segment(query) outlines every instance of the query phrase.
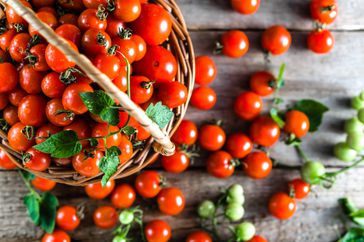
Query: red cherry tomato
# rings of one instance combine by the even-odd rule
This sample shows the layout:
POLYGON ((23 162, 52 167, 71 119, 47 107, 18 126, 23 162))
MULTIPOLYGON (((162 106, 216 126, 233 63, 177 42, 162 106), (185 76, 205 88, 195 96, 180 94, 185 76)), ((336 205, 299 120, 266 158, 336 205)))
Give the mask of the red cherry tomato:
POLYGON ((148 45, 157 45, 161 44, 166 41, 170 34, 172 30, 172 22, 171 18, 169 14, 165 9, 158 5, 154 4, 146 3, 141 5, 141 13, 138 19, 131 24, 131 29, 132 27, 134 33, 141 36, 145 40, 148 45), (148 28, 144 27, 148 25, 148 28))
POLYGON ((76 207, 67 205, 66 205, 59 208, 58 208, 56 216, 56 223, 58 227, 62 229, 67 231, 71 231, 75 229, 79 226, 80 222, 80 218, 78 214, 76 207))
POLYGON ((15 29, 10 29, 4 32, 4 33, 0 35, 0 46, 3 51, 8 51, 11 42, 15 35, 17 35, 17 33, 15 29))
POLYGON ((46 114, 49 121, 53 124, 57 126, 65 126, 70 125, 73 121, 75 116, 73 112, 65 110, 65 109, 62 104, 62 100, 60 99, 53 99, 48 102, 45 111, 46 109, 46 114))
MULTIPOLYGON (((116 126, 109 126, 108 124, 104 123, 97 123, 92 129, 91 137, 98 137, 105 136, 109 134, 109 132, 112 133, 119 131, 119 128, 116 126)), ((113 146, 119 146, 121 142, 121 135, 120 133, 116 133, 106 138, 106 147, 109 148, 113 146)), ((103 139, 99 137, 98 142, 98 148, 105 148, 105 144, 103 139)))
POLYGON ((103 54, 99 54, 94 58, 92 62, 94 65, 96 67, 102 72, 106 75, 112 80, 116 78, 119 74, 121 67, 121 63, 119 59, 114 55, 103 54))
MULTIPOLYGON (((89 124, 86 120, 82 119, 76 119, 74 122, 64 128, 64 130, 71 130, 75 131, 79 139, 83 139, 91 137, 91 129, 89 124)), ((85 147, 87 146, 89 142, 87 140, 83 140, 81 141, 80 141, 83 147, 85 147)))
POLYGON ((285 27, 277 25, 275 25, 265 30, 262 36, 261 42, 262 44, 263 49, 273 55, 280 55, 286 52, 289 48, 291 44, 291 35, 285 27))
POLYGON ((131 22, 135 20, 140 16, 141 12, 141 5, 140 0, 115 0, 114 2, 115 6, 115 10, 113 12, 113 16, 118 19, 119 19, 124 22, 131 22))
POLYGON ((136 57, 137 53, 137 47, 134 41, 133 42, 129 36, 124 38, 117 37, 113 38, 112 43, 118 46, 116 53, 117 56, 120 60, 122 64, 126 66, 125 59, 123 58, 126 58, 130 64, 133 63, 136 57))
POLYGON ((129 185, 124 183, 117 186, 112 193, 111 197, 111 201, 113 205, 117 208, 123 209, 128 208, 132 206, 136 198, 136 194, 135 191, 132 186, 129 185))
MULTIPOLYGON (((36 12, 36 17, 44 23, 53 29, 55 29, 58 25, 58 21, 55 15, 54 14, 47 11, 41 11, 37 13, 36 12)), ((36 35, 40 35, 40 33, 35 30, 32 26, 33 25, 29 25, 29 26, 28 30, 30 35, 32 36, 36 35)))
POLYGON ((147 78, 143 76, 132 76, 130 79, 130 85, 131 99, 137 104, 141 104, 146 102, 152 97, 154 88, 153 87, 153 82, 151 81, 147 78))
POLYGON ((119 155, 120 164, 124 164, 126 162, 130 160, 130 159, 133 155, 133 145, 129 139, 126 135, 122 134, 121 137, 121 141, 119 146, 118 146, 121 152, 121 155, 119 155))
POLYGON ((310 191, 310 184, 298 178, 299 179, 295 179, 290 182, 289 182, 288 186, 290 194, 292 191, 296 199, 301 199, 305 198, 309 195, 310 191))
POLYGON ((231 0, 231 4, 234 10, 242 14, 254 14, 259 8, 260 4, 260 0, 231 0))
POLYGON ((28 54, 27 51, 28 44, 31 38, 31 37, 29 34, 25 33, 19 33, 11 40, 10 45, 8 50, 11 57, 11 58, 17 62, 22 62, 23 60, 27 55, 28 54))
POLYGON ((140 60, 145 56, 147 49, 146 43, 143 38, 138 35, 134 34, 131 36, 131 40, 135 43, 136 47, 136 52, 135 61, 139 61, 140 60))
POLYGON ((73 168, 79 173, 83 176, 90 177, 97 175, 100 171, 98 165, 100 161, 103 156, 103 152, 96 150, 98 151, 91 151, 93 152, 86 151, 84 150, 77 155, 73 157, 72 162, 73 168))
MULTIPOLYGON (((7 107, 7 106, 9 102, 8 96, 7 93, 0 93, 0 110, 2 110, 7 107)), ((3 116, 4 118, 4 113, 3 116)))
POLYGON ((104 7, 107 7, 107 0, 82 0, 83 3, 86 8, 91 9, 89 8, 94 9, 98 9, 101 3, 104 7))
POLYGON ((274 91, 276 87, 276 80, 274 76, 270 73, 265 71, 260 71, 253 74, 250 79, 250 89, 254 92, 260 96, 266 96, 271 95, 274 91))
POLYGON ((20 70, 19 75, 19 83, 22 88, 28 93, 31 94, 37 94, 41 92, 41 82, 44 76, 44 73, 36 71, 31 65, 26 65, 20 70))
POLYGON ((40 242, 71 242, 71 239, 69 235, 65 232, 61 230, 57 229, 55 230, 54 230, 52 234, 50 234, 46 233, 42 238, 42 241, 40 242))
POLYGON ((46 123, 47 119, 46 112, 45 114, 46 104, 46 100, 43 96, 39 95, 29 95, 25 97, 24 97, 19 104, 18 111, 18 116, 21 122, 26 125, 31 126, 38 127, 45 123, 46 123))
POLYGON ((58 4, 63 8, 72 12, 80 12, 85 8, 83 4, 82 0, 75 0, 69 1, 61 0, 57 0, 58 4))
POLYGON ((249 137, 246 135, 242 133, 235 133, 231 135, 227 138, 226 145, 226 149, 228 153, 232 155, 233 158, 237 158, 240 159, 245 157, 251 152, 253 148, 253 144, 249 137))
POLYGON ((310 6, 311 15, 313 19, 321 23, 326 24, 331 24, 336 18, 338 14, 338 5, 336 0, 312 0, 310 6))
POLYGON ((27 56, 32 58, 29 58, 29 61, 32 66, 34 70, 39 71, 47 71, 51 68, 48 65, 46 61, 45 53, 47 45, 43 44, 38 44, 30 48, 29 53, 30 51, 30 55, 27 56), (33 57, 34 60, 32 60, 33 57))
POLYGON ((296 204, 295 200, 286 194, 281 192, 278 192, 271 197, 269 201, 269 212, 275 217, 281 220, 285 220, 290 218, 291 217, 292 217, 296 210, 296 204))
POLYGON ((226 139, 226 135, 225 132, 220 126, 211 124, 206 124, 201 127, 199 131, 199 135, 198 140, 200 146, 204 149, 210 151, 216 151, 222 148, 224 144, 226 139))
POLYGON ((187 237, 186 242, 212 242, 212 238, 211 237, 207 232, 200 230, 190 233, 187 237))
POLYGON ((72 42, 78 47, 80 47, 81 39, 81 33, 80 29, 76 26, 72 24, 66 23, 68 24, 63 24, 58 27, 55 31, 58 35, 72 42))
POLYGON ((213 153, 208 157, 207 162, 207 169, 208 173, 215 177, 220 178, 226 178, 231 176, 235 170, 234 165, 232 161, 233 160, 232 156, 228 153, 220 150, 213 153))
POLYGON ((106 30, 107 24, 106 18, 107 16, 105 10, 103 13, 102 9, 86 9, 79 15, 78 22, 78 27, 84 32, 90 28, 95 29, 102 30, 106 30))
MULTIPOLYGON (((9 24, 11 25, 18 24, 23 26, 26 27, 28 26, 28 24, 21 16, 16 13, 14 9, 9 6, 7 6, 6 9, 5 14, 6 12, 6 19, 8 23, 9 24)), ((32 9, 32 7, 30 3, 24 0, 21 0, 20 3, 26 7, 32 9)))
POLYGON ((116 18, 111 15, 110 14, 107 18, 107 26, 106 31, 110 36, 111 37, 115 37, 119 36, 120 32, 120 30, 122 30, 126 28, 126 26, 124 22, 116 18))
POLYGON ((146 238, 148 242, 168 242, 171 237, 171 229, 169 225, 169 224, 162 220, 155 220, 148 222, 144 229, 144 233, 146 238))
POLYGON ((158 100, 161 100, 163 104, 170 108, 175 108, 185 103, 186 103, 188 96, 188 91, 186 86, 181 83, 177 82, 171 82, 169 83, 162 83, 159 85, 158 92, 157 96, 158 100))
POLYGON ((301 138, 305 136, 309 130, 310 126, 310 123, 308 118, 306 114, 300 111, 294 110, 290 111, 288 111, 285 116, 285 122, 284 131, 289 134, 294 134, 296 138, 301 138))
POLYGON ((139 61, 134 63, 133 68, 134 66, 134 73, 145 76, 159 84, 163 82, 169 82, 173 81, 176 75, 177 71, 177 63, 175 58, 172 53, 168 50, 160 46, 148 46, 147 51, 144 57, 139 61))
POLYGON ((89 184, 85 186, 85 191, 86 193, 90 198, 100 200, 106 198, 113 190, 115 186, 115 181, 113 180, 109 180, 106 184, 105 186, 102 186, 100 182, 89 184))
POLYGON ((35 177, 31 182, 32 186, 39 190, 44 192, 52 190, 56 185, 56 181, 55 183, 54 181, 39 177, 35 177))
POLYGON ((249 40, 247 36, 246 36, 244 32, 236 30, 232 30, 224 33, 221 38, 222 53, 226 56, 233 58, 238 58, 244 56, 247 52, 249 48, 249 40))
POLYGON ((259 115, 261 111, 263 106, 263 102, 260 96, 259 96, 253 92, 249 91, 246 91, 242 93, 236 98, 234 105, 234 110, 237 116, 244 120, 251 120, 255 118, 259 115))
POLYGON ((310 33, 307 40, 307 44, 309 49, 315 53, 320 54, 325 54, 331 51, 334 46, 335 40, 334 41, 334 36, 332 34, 329 30, 315 30, 310 33))
POLYGON ((3 111, 3 117, 7 123, 11 126, 18 122, 19 122, 18 113, 18 108, 14 106, 10 105, 8 105, 3 111))
POLYGON ((167 172, 176 173, 180 173, 186 170, 188 167, 190 163, 190 159, 188 155, 185 151, 177 149, 177 151, 171 156, 162 156, 161 158, 161 162, 163 167, 167 172))
POLYGON ((118 220, 118 216, 117 212, 114 207, 108 206, 100 206, 94 211, 93 216, 93 220, 96 226, 102 229, 108 229, 113 228, 116 224, 118 220))
POLYGON ((216 78, 217 72, 216 67, 214 62, 210 57, 206 56, 200 56, 196 57, 195 62, 196 70, 195 83, 201 85, 206 85, 211 83, 216 78))
POLYGON ((53 72, 49 73, 42 79, 41 84, 41 89, 44 95, 45 95, 50 98, 61 98, 64 91, 66 87, 66 85, 60 81, 59 76, 60 75, 56 72, 53 72))
POLYGON ((188 145, 192 145, 196 142, 198 135, 198 131, 197 127, 195 123, 189 120, 182 120, 179 126, 176 131, 171 138, 173 143, 174 142, 177 145, 181 145, 183 144, 188 145))
POLYGON ((110 37, 105 31, 96 29, 88 29, 83 35, 82 37, 81 44, 83 51, 88 57, 94 57, 98 55, 99 54, 107 54, 108 49, 111 47, 111 39, 110 37))
POLYGON ((12 161, 4 150, 0 148, 0 167, 3 169, 10 170, 16 168, 16 166, 14 162, 12 161))
POLYGON ((75 14, 69 13, 67 13, 59 17, 59 23, 63 25, 64 24, 71 24, 77 26, 78 22, 78 16, 75 14))
POLYGON ((144 171, 137 176, 135 182, 135 188, 139 195, 140 195, 145 198, 152 198, 158 195, 158 194, 162 188, 163 178, 155 171, 144 171))
POLYGON ((31 147, 34 143, 34 140, 30 137, 29 137, 25 134, 25 130, 26 126, 19 122, 12 126, 8 132, 8 141, 11 147, 16 150, 19 151, 25 151, 31 147))
POLYGON ((10 63, 0 63, 0 93, 3 93, 11 91, 16 88, 17 84, 19 80, 19 76, 15 66, 10 63))
POLYGON ((125 92, 127 91, 127 71, 123 68, 122 67, 119 73, 119 76, 117 77, 113 80, 112 81, 119 89, 120 91, 125 92))
POLYGON ((192 106, 199 109, 204 110, 208 110, 212 109, 215 105, 217 101, 217 97, 215 92, 212 88, 204 86, 200 86, 200 87, 195 88, 192 93, 191 99, 190 101, 192 106))
MULTIPOLYGON (((75 64, 73 61, 69 61, 65 55, 59 50, 54 46, 49 44, 46 48, 45 55, 46 61, 48 65, 53 71, 58 72, 62 72, 70 68, 75 66, 75 64)), ((73 49, 77 52, 78 52, 78 48, 77 47, 73 42, 69 41, 68 42, 68 43, 71 47, 73 49)))
POLYGON ((51 158, 49 155, 39 151, 33 148, 31 148, 27 150, 25 155, 23 159, 24 165, 28 168, 35 171, 44 171, 49 167, 51 162, 51 158))
POLYGON ((66 110, 70 110, 76 114, 83 114, 87 112, 88 110, 84 103, 83 102, 79 94, 82 92, 93 92, 93 88, 88 84, 84 82, 78 82, 72 84, 68 86, 67 87, 64 92, 62 98, 62 103, 64 107, 66 110))
POLYGON ((47 139, 52 135, 57 133, 61 131, 62 129, 59 127, 49 123, 48 123, 44 125, 43 125, 37 129, 36 136, 35 140, 37 144, 39 144, 43 142, 47 139))
POLYGON ((255 179, 262 179, 267 177, 270 173, 272 169, 272 162, 268 155, 265 153, 260 151, 256 151, 251 153, 246 156, 243 162, 243 168, 247 176, 248 176, 255 179))
POLYGON ((176 215, 180 214, 183 210, 185 206, 185 198, 183 192, 179 189, 174 187, 171 187, 167 188, 163 188, 159 193, 157 199, 158 206, 160 211, 165 214, 170 215, 176 215))
POLYGON ((278 141, 280 134, 280 129, 278 125, 269 117, 265 116, 261 116, 254 120, 250 127, 249 132, 250 137, 254 143, 258 144, 259 145, 269 147, 273 145, 278 141))
POLYGON ((268 242, 265 238, 259 235, 256 235, 250 240, 246 242, 268 242))
POLYGON ((32 5, 36 7, 37 8, 47 7, 50 6, 54 5, 56 1, 54 0, 33 0, 32 3, 32 5))

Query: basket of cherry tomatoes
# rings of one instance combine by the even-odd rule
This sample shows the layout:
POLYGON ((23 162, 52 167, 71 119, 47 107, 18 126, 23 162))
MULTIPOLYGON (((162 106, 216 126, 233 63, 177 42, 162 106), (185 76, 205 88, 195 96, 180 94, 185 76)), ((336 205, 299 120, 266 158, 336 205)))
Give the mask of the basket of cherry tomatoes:
POLYGON ((194 52, 184 19, 174 0, 156 0, 150 3, 144 0, 34 0, 30 2, 23 0, 2 0, 0 15, 0 104, 1 115, 0 124, 1 153, 8 154, 15 166, 28 171, 40 177, 71 185, 79 186, 97 182, 105 184, 111 179, 121 178, 137 172, 155 160, 159 154, 169 155, 173 154, 175 147, 169 138, 178 126, 185 114, 194 84, 194 52))

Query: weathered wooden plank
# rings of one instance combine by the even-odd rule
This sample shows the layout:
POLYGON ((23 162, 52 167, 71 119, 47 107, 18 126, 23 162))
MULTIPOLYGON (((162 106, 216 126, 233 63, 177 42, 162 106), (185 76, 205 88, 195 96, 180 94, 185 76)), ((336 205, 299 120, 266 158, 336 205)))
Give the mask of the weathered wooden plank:
MULTIPOLYGON (((257 13, 250 16, 238 14, 231 9, 229 0, 179 0, 178 2, 185 17, 189 28, 193 30, 202 29, 265 29, 270 26, 276 24, 281 24, 290 29, 303 30, 309 30, 313 29, 313 22, 310 16, 309 5, 309 1, 292 0, 288 1, 284 0, 277 0, 261 1, 261 6, 257 13)), ((339 1, 339 13, 336 21, 328 28, 338 30, 361 30, 364 26, 364 19, 361 14, 363 13, 364 7, 359 0, 348 0, 346 1, 339 1)))
MULTIPOLYGON (((294 241, 299 242, 324 242, 335 241, 343 231, 344 227, 341 221, 340 210, 337 204, 337 199, 349 195, 360 207, 364 207, 364 187, 356 184, 363 184, 364 177, 360 175, 364 172, 363 167, 340 177, 332 190, 324 190, 320 188, 315 189, 317 195, 311 194, 309 198, 298 203, 298 211, 292 219, 287 221, 279 221, 268 215, 266 207, 269 196, 275 192, 285 190, 287 181, 298 176, 297 171, 291 170, 276 169, 268 179, 260 181, 254 181, 243 176, 240 172, 228 180, 217 180, 200 171, 189 171, 181 175, 163 174, 167 177, 169 185, 177 186, 185 192, 187 206, 184 212, 176 217, 163 216, 155 209, 152 201, 148 201, 148 207, 144 206, 146 214, 146 221, 157 217, 167 220, 173 228, 173 241, 182 241, 186 234, 200 226, 195 213, 197 204, 204 199, 211 199, 218 196, 220 189, 235 183, 241 183, 244 187, 247 201, 245 207, 247 211, 245 219, 255 223, 259 233, 265 236, 271 241, 290 242, 294 241)), ((32 225, 26 214, 25 208, 22 204, 21 199, 27 191, 20 178, 16 172, 0 172, 0 191, 1 195, 0 201, 0 241, 15 242, 35 241, 43 234, 32 225)), ((74 188, 58 185, 54 193, 60 198, 61 204, 76 204, 85 203, 86 209, 86 216, 79 229, 72 233, 72 238, 76 241, 92 242, 97 241, 110 241, 111 231, 103 231, 95 228, 92 222, 91 215, 96 206, 103 204, 108 204, 108 200, 99 202, 84 199, 84 191, 80 188, 74 188)))

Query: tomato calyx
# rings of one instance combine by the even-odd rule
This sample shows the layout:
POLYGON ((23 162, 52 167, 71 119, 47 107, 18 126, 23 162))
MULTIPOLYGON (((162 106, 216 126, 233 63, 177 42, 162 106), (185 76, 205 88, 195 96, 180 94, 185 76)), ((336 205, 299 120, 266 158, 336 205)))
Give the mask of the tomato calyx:
POLYGON ((1 118, 0 121, 0 129, 6 132, 10 129, 11 126, 7 123, 5 119, 1 118))
POLYGON ((153 85, 155 82, 153 81, 144 81, 140 83, 140 86, 145 89, 150 89, 153 85))
POLYGON ((100 20, 106 20, 108 15, 108 11, 107 13, 106 8, 102 5, 104 4, 100 4, 98 7, 97 14, 96 12, 96 17, 100 20))
POLYGON ((215 42, 215 46, 213 50, 213 54, 216 55, 221 54, 224 47, 221 42, 217 41, 215 42))
POLYGON ((184 153, 187 157, 191 159, 191 163, 193 160, 193 158, 196 158, 200 156, 199 151, 200 151, 199 146, 195 144, 191 146, 189 146, 185 144, 182 144, 178 146, 179 150, 184 153))
POLYGON ((73 120, 75 117, 75 113, 69 110, 57 110, 55 114, 57 117, 57 115, 66 114, 65 118, 64 116, 64 121, 71 120, 73 120))
POLYGON ((34 55, 29 52, 28 52, 27 56, 23 59, 28 60, 29 64, 34 67, 35 65, 38 61, 38 57, 34 55))
POLYGON ((64 71, 59 75, 59 80, 66 85, 69 85, 76 82, 77 78, 77 76, 75 74, 79 75, 84 76, 84 75, 79 69, 72 67, 64 71))
POLYGON ((115 1, 113 0, 107 0, 107 9, 109 12, 113 12, 115 9, 115 1))
POLYGON ((320 10, 322 14, 324 12, 329 12, 333 10, 334 10, 335 5, 334 7, 334 5, 330 5, 322 7, 321 8, 320 10))
POLYGON ((25 164, 31 160, 32 156, 30 153, 24 153, 22 156, 22 160, 23 164, 25 164))
POLYGON ((21 130, 23 131, 21 131, 24 136, 29 140, 33 140, 35 136, 35 128, 32 126, 26 126, 21 130))
POLYGON ((82 220, 85 218, 85 205, 86 204, 83 203, 79 204, 76 208, 76 214, 79 219, 82 220))
POLYGON ((119 28, 118 35, 120 38, 125 40, 126 39, 130 39, 132 35, 132 30, 128 28, 119 28))
POLYGON ((1 20, 0 18, 0 35, 4 34, 8 29, 6 26, 6 18, 2 18, 1 20))
POLYGON ((110 55, 115 55, 117 51, 117 49, 120 47, 118 45, 114 44, 112 45, 111 45, 107 52, 109 56, 110 55))
POLYGON ((27 45, 27 50, 25 51, 29 52, 30 49, 34 46, 40 43, 41 43, 42 39, 38 34, 34 34, 36 35, 32 36, 27 45))
POLYGON ((119 214, 119 218, 120 226, 115 229, 113 233, 114 235, 114 241, 126 241, 128 238, 128 234, 131 229, 135 225, 137 225, 139 230, 140 236, 142 240, 142 241, 146 241, 143 230, 144 230, 143 221, 143 210, 140 209, 138 205, 135 207, 122 210, 119 214))
POLYGON ((99 31, 96 37, 96 41, 98 45, 99 44, 101 46, 107 46, 107 44, 106 37, 100 32, 99 31))
POLYGON ((13 26, 17 33, 23 32, 25 30, 25 26, 23 24, 19 23, 15 23, 14 25, 13 23, 13 26))

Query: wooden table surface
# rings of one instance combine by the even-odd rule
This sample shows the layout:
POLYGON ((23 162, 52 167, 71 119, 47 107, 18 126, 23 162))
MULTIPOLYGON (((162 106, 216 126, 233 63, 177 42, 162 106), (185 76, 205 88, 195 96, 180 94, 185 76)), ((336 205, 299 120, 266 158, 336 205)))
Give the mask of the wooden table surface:
MULTIPOLYGON (((328 167, 337 168, 346 164, 333 159, 331 150, 334 143, 344 139, 342 128, 343 120, 350 117, 356 113, 349 109, 349 99, 364 89, 364 19, 363 15, 364 7, 361 0, 339 0, 339 15, 335 23, 329 27, 334 33, 336 41, 334 49, 330 54, 321 56, 313 54, 306 49, 306 38, 313 25, 309 15, 308 0, 262 0, 261 6, 257 14, 250 16, 239 15, 231 10, 227 0, 178 0, 190 29, 194 43, 196 54, 210 54, 215 41, 224 30, 231 29, 242 29, 248 34, 251 46, 247 55, 240 59, 229 59, 222 56, 214 56, 218 69, 218 77, 212 86, 218 93, 218 103, 212 111, 204 112, 190 108, 186 117, 199 123, 211 119, 224 119, 228 132, 244 129, 244 123, 235 117, 231 108, 233 100, 242 90, 246 89, 249 76, 252 72, 268 68, 275 73, 283 62, 287 64, 285 77, 286 85, 281 94, 288 102, 303 98, 313 98, 318 99, 330 107, 330 112, 325 116, 324 123, 319 132, 309 136, 305 139, 303 147, 312 158, 323 161, 328 167), (267 66, 264 60, 264 56, 259 44, 262 31, 273 24, 283 24, 291 31, 293 39, 292 48, 282 56, 271 58, 271 64, 267 66)), ((287 181, 298 176, 300 161, 290 147, 278 146, 273 149, 272 154, 279 162, 292 168, 277 167, 267 179, 260 181, 253 181, 239 171, 230 179, 226 180, 215 179, 205 173, 203 159, 197 160, 188 171, 180 175, 163 174, 168 178, 169 184, 179 187, 185 192, 187 204, 184 212, 175 218, 161 215, 156 209, 146 208, 146 220, 158 217, 166 220, 171 224, 173 231, 173 241, 182 241, 187 233, 198 227, 199 223, 195 212, 197 204, 204 199, 210 199, 217 196, 220 188, 224 188, 233 183, 241 183, 246 191, 246 219, 255 223, 258 232, 273 242, 323 242, 336 241, 345 228, 341 218, 341 212, 337 204, 337 199, 344 196, 350 196, 359 206, 364 207, 364 166, 341 176, 334 187, 328 191, 317 187, 308 199, 298 203, 298 210, 294 217, 287 221, 278 221, 267 214, 267 200, 272 193, 285 190, 287 181)), ((0 242, 23 242, 38 241, 43 233, 32 224, 27 215, 22 200, 27 191, 16 171, 0 171, 0 242)), ((110 241, 112 231, 102 231, 94 227, 91 217, 92 212, 97 205, 110 203, 107 201, 92 201, 86 198, 83 189, 58 185, 55 192, 62 204, 75 204, 86 203, 86 217, 80 228, 71 234, 75 241, 95 242, 110 241)))

